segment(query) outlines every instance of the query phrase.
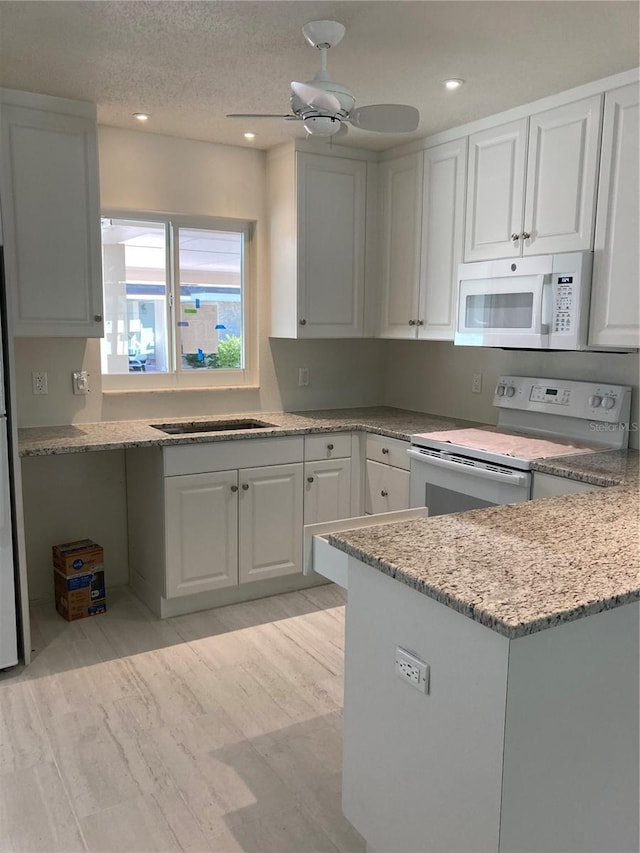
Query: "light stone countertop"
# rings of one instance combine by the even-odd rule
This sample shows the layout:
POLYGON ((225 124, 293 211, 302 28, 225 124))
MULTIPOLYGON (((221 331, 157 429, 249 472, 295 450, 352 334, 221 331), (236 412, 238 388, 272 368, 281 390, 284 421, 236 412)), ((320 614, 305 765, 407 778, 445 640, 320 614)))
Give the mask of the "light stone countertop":
POLYGON ((639 455, 637 451, 617 451, 558 458, 534 463, 535 470, 607 486, 593 491, 331 534, 327 538, 331 545, 507 637, 513 639, 640 599, 640 534, 639 455))
POLYGON ((471 422, 411 411, 386 407, 364 407, 351 409, 325 410, 292 413, 280 412, 260 412, 190 418, 152 419, 112 422, 86 423, 60 426, 20 428, 19 433, 19 456, 39 456, 162 445, 186 444, 327 432, 361 430, 407 441, 413 433, 473 426, 471 422), (221 421, 232 422, 241 420, 254 420, 271 425, 261 429, 224 431, 179 435, 168 435, 153 427, 152 423, 195 423, 221 421))
MULTIPOLYGON (((605 487, 589 492, 333 534, 328 539, 337 548, 511 639, 640 599, 639 452, 616 451, 547 459, 534 463, 535 470, 605 487)), ((272 425, 259 430, 167 435, 151 427, 163 419, 27 428, 19 430, 19 455, 38 456, 161 445, 162 446, 327 432, 361 430, 407 441, 413 433, 476 426, 469 422, 387 407, 371 407, 290 413, 265 412, 167 420, 166 423, 254 419, 272 425)))

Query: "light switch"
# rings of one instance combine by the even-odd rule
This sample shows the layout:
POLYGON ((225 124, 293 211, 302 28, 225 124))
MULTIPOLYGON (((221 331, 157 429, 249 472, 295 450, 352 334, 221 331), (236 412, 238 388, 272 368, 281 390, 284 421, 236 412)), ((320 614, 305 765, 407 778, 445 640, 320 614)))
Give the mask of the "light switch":
POLYGON ((89 373, 86 371, 77 371, 72 373, 73 383, 73 393, 76 395, 86 395, 90 392, 89 383, 89 373))

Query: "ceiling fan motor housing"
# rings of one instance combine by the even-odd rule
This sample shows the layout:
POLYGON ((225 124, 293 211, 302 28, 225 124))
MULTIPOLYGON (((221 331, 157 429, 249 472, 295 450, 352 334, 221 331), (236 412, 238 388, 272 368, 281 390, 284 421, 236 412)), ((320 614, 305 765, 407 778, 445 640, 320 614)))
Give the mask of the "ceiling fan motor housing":
MULTIPOLYGON (((327 71, 319 71, 311 81, 307 81, 307 85, 323 90, 335 96, 340 103, 341 108, 336 115, 344 118, 349 115, 355 104, 355 98, 349 89, 343 84, 330 79, 327 71)), ((325 115, 326 113, 320 113, 312 108, 293 92, 290 99, 293 112, 297 115, 304 115, 305 111, 325 115)))

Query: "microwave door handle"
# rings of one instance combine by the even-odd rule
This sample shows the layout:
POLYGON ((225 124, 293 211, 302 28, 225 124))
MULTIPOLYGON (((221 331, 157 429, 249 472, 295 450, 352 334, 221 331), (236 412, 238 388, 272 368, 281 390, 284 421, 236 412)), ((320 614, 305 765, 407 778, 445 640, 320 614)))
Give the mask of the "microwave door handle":
POLYGON ((552 322, 554 295, 553 283, 550 275, 545 275, 542 286, 542 294, 540 312, 541 319, 540 332, 543 335, 549 335, 551 330, 552 322))
POLYGON ((468 475, 486 479, 496 480, 502 482, 507 482, 513 485, 520 486, 524 486, 528 485, 529 479, 529 474, 522 472, 504 473, 481 467, 475 467, 446 459, 435 457, 427 456, 411 448, 405 452, 413 459, 419 460, 423 464, 451 470, 455 470, 468 475))

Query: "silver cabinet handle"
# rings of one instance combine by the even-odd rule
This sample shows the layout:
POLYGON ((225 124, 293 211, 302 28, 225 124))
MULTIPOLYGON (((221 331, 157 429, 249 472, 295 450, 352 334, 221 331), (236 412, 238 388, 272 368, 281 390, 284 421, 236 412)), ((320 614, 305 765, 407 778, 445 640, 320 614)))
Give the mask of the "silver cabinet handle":
POLYGON ((306 319, 300 319, 299 324, 303 326, 306 325, 306 319))
POLYGON ((242 485, 242 489, 246 491, 247 490, 249 489, 249 485, 247 483, 243 483, 242 485))
POLYGON ((384 446, 381 450, 381 453, 384 455, 388 455, 389 453, 389 449, 385 447, 384 446))
POLYGON ((519 240, 520 239, 520 235, 517 233, 512 233, 511 238, 511 240, 515 242, 519 240))
POLYGON ((531 238, 531 234, 528 232, 523 231, 521 235, 521 237, 523 240, 527 240, 531 238))
POLYGON ((381 490, 380 494, 381 494, 382 497, 384 497, 388 496, 388 492, 385 490, 381 490))
POLYGON ((93 319, 94 319, 95 322, 102 322, 103 318, 104 317, 100 314, 95 314, 93 319))
POLYGON ((230 491, 234 493, 238 492, 238 487, 237 485, 233 485, 229 488, 232 490, 230 491))
POLYGON ((333 443, 329 443, 328 445, 327 443, 327 448, 330 452, 331 451, 334 449, 334 445, 333 443))
POLYGON ((312 476, 307 477, 307 483, 313 483, 314 481, 314 477, 312 476))

